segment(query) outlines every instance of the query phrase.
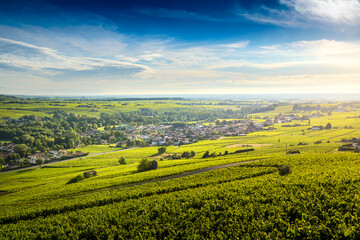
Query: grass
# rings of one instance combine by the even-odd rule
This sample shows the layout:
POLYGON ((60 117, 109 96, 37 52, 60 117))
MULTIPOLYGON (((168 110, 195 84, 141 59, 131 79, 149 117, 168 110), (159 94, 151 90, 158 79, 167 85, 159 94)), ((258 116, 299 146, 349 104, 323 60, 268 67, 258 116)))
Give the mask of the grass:
MULTIPOLYGON (((341 209, 340 205, 330 208, 330 204, 340 204, 342 197, 351 203, 356 197, 351 198, 351 182, 357 187, 360 177, 360 155, 355 153, 346 153, 336 152, 342 138, 360 137, 360 124, 359 111, 341 113, 334 112, 331 116, 311 119, 311 126, 285 127, 277 123, 274 130, 251 133, 245 136, 226 137, 216 140, 207 140, 188 145, 167 147, 166 153, 181 153, 185 151, 195 151, 196 155, 193 159, 169 160, 158 160, 158 169, 141 173, 137 172, 137 164, 144 158, 149 158, 157 153, 158 147, 148 147, 122 150, 54 164, 50 167, 36 168, 7 173, 0 175, 0 193, 7 193, 1 196, 0 220, 10 219, 12 224, 4 224, 0 229, 0 236, 6 238, 12 234, 21 238, 34 238, 39 237, 34 227, 40 223, 44 226, 46 236, 51 239, 55 233, 60 234, 55 226, 57 222, 77 239, 77 234, 83 231, 80 222, 86 226, 110 226, 107 231, 119 231, 131 225, 130 220, 136 221, 145 228, 149 228, 146 212, 154 215, 153 209, 157 209, 159 216, 152 216, 153 222, 163 218, 164 222, 157 222, 162 227, 165 222, 177 223, 167 226, 177 232, 182 232, 180 217, 184 222, 193 221, 196 225, 198 217, 217 230, 216 220, 230 212, 241 212, 243 216, 252 216, 253 221, 244 221, 242 226, 246 226, 250 229, 257 221, 256 213, 269 224, 274 224, 275 219, 280 219, 289 229, 296 226, 288 223, 290 208, 310 204, 331 209, 341 209), (249 168, 224 169, 173 180, 111 190, 110 189, 179 174, 208 167, 259 159, 263 160, 249 164, 249 168), (227 152, 232 153, 239 149, 249 148, 245 145, 254 145, 255 151, 250 153, 232 154, 203 159, 202 155, 206 151, 221 153, 227 152), (71 179, 86 171, 96 170, 97 176, 71 184, 65 184, 71 179), (329 122, 336 128, 317 131, 308 128, 315 125, 325 125, 329 122), (283 176, 277 173, 277 166, 289 166, 290 173, 283 176), (286 155, 287 150, 299 150, 301 154, 296 156, 286 155), (326 193, 337 198, 332 202, 325 198, 326 193), (270 209, 266 216, 273 216, 273 219, 262 216, 264 209, 270 209), (123 156, 127 164, 122 166, 117 162, 123 156), (216 212, 219 218, 213 216, 213 221, 208 221, 207 217, 216 212), (333 184, 340 184, 348 193, 343 192, 333 184), (86 221, 89 216, 94 225, 86 221), (317 201, 322 195, 325 200, 317 201), (300 141, 308 145, 299 145, 300 141), (27 232, 36 234, 27 236, 27 232), (352 129, 344 128, 351 125, 352 129), (70 230, 74 226, 77 230, 70 230), (320 144, 314 143, 321 140, 320 144)), ((117 150, 121 150, 107 145, 93 145, 74 149, 94 154, 117 150)), ((289 106, 281 106, 272 113, 290 110, 289 106)), ((232 214, 223 219, 224 223, 231 220, 238 221, 232 214)), ((318 214, 303 207, 302 213, 312 215, 318 214)), ((142 229, 137 230, 150 238, 154 236, 142 229)), ((212 232, 207 230, 199 234, 205 238, 210 237, 204 233, 212 232)), ((307 221, 307 215, 303 215, 303 221, 307 221)), ((137 104, 147 105, 146 101, 137 104)), ((170 103, 158 103, 165 106, 170 103)), ((90 227, 89 231, 96 231, 90 227)), ((198 228, 191 231, 197 232, 198 228)))

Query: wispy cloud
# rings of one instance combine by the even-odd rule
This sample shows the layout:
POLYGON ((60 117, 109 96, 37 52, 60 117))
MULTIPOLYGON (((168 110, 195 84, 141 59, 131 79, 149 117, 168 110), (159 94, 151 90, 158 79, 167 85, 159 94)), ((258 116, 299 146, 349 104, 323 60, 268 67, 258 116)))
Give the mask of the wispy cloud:
POLYGON ((111 60, 98 58, 84 57, 72 57, 64 55, 53 49, 45 47, 41 47, 23 42, 11 40, 11 39, 0 38, 0 65, 26 69, 32 71, 36 71, 41 74, 59 74, 68 71, 76 71, 80 72, 91 71, 95 71, 102 72, 112 70, 116 70, 120 73, 129 74, 129 73, 134 74, 150 70, 150 68, 144 65, 123 61, 111 60))
POLYGON ((309 41, 299 41, 274 45, 264 46, 252 50, 247 53, 247 55, 257 56, 257 59, 261 59, 261 61, 250 61, 246 59, 239 61, 223 61, 221 64, 210 66, 210 69, 230 69, 237 70, 244 68, 252 68, 266 70, 284 69, 298 67, 303 67, 303 71, 305 71, 315 67, 320 68, 328 68, 328 71, 334 71, 334 68, 340 70, 350 70, 354 72, 360 72, 359 66, 360 64, 360 43, 351 43, 340 41, 321 39, 323 40, 309 41), (268 58, 263 58, 266 54, 268 58))
POLYGON ((238 14, 246 18, 256 22, 276 25, 288 27, 309 27, 313 26, 312 22, 320 22, 328 24, 335 24, 356 25, 360 25, 360 4, 358 0, 283 0, 279 0, 279 2, 284 8, 270 8, 265 5, 261 5, 258 11, 247 11, 239 10, 238 14))
POLYGON ((311 19, 324 22, 343 23, 353 25, 358 25, 360 18, 360 4, 358 0, 302 0, 280 0, 280 3, 289 6, 289 7, 305 17, 311 19))
MULTIPOLYGON (((168 38, 163 39, 154 37, 145 41, 121 35, 121 47, 111 54, 111 45, 108 49, 105 44, 98 48, 94 41, 72 55, 60 45, 52 47, 42 44, 34 44, 36 37, 28 33, 29 42, 9 39, 4 37, 0 39, 0 79, 2 86, 12 92, 23 93, 39 92, 46 93, 47 89, 57 89, 63 93, 67 93, 67 89, 60 80, 65 78, 69 80, 74 91, 85 93, 112 93, 116 94, 125 93, 175 93, 179 92, 206 93, 217 93, 221 92, 232 93, 269 92, 271 88, 275 92, 285 91, 293 88, 300 91, 319 91, 337 89, 360 89, 359 79, 360 71, 360 44, 356 42, 350 42, 322 39, 314 41, 297 41, 272 45, 256 46, 252 42, 241 39, 229 42, 213 43, 187 43, 168 38), (92 57, 89 53, 92 49, 95 53, 101 49, 105 48, 104 57, 92 57), (326 79, 331 80, 331 84, 326 85, 326 79)), ((61 37, 66 41, 80 43, 79 39, 61 37)), ((115 32, 113 36, 115 42, 120 43, 115 32)), ((112 36, 107 40, 111 42, 112 36)))

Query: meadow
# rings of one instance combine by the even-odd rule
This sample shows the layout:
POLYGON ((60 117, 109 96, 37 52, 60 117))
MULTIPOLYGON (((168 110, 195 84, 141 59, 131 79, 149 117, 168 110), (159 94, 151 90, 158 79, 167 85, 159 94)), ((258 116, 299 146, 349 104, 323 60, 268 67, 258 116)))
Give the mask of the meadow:
POLYGON ((25 101, 19 101, 18 103, 14 103, 14 101, 4 101, 0 102, 0 118, 9 117, 17 119, 25 115, 33 115, 42 117, 51 115, 51 113, 57 110, 75 114, 86 115, 90 117, 100 117, 100 113, 109 113, 111 114, 121 112, 132 112, 137 111, 143 108, 146 108, 161 112, 172 111, 179 111, 188 110, 192 111, 201 110, 226 109, 231 109, 236 110, 245 105, 252 105, 256 103, 253 101, 243 101, 238 104, 228 102, 227 104, 218 104, 223 102, 221 101, 199 100, 144 100, 122 101, 88 101, 74 100, 70 101, 65 99, 53 101, 49 100, 43 100, 29 99, 25 101))
MULTIPOLYGON (((104 145, 96 145, 74 149, 102 154, 57 163, 46 166, 0 174, 0 205, 2 210, 0 214, 0 239, 235 239, 239 238, 246 239, 323 239, 334 238, 355 239, 360 236, 359 211, 360 154, 350 152, 339 152, 337 148, 343 144, 341 140, 360 136, 360 112, 354 109, 348 112, 337 112, 321 117, 311 119, 311 126, 305 120, 299 127, 284 127, 281 123, 274 124, 274 129, 251 133, 244 136, 223 137, 217 140, 207 140, 188 145, 166 147, 166 154, 174 154, 193 150, 196 154, 194 158, 169 160, 162 156, 156 156, 158 147, 146 147, 127 149, 117 149, 104 145), (217 169, 183 177, 159 181, 164 178, 211 167, 240 162, 246 163, 239 166, 217 169), (158 169, 138 173, 137 166, 143 158, 158 160, 158 169), (94 169, 98 175, 75 183, 67 184, 71 178, 94 169), (312 126, 328 124, 334 127, 329 130, 310 130, 312 126), (292 172, 286 175, 279 175, 279 168, 284 165, 288 166, 292 172), (223 154, 214 158, 201 158, 206 151, 223 154), (238 153, 234 151, 254 147, 252 152, 238 153), (285 154, 290 150, 299 150, 301 154, 293 155, 285 154), (126 165, 119 165, 120 156, 126 159, 126 165), (224 155, 227 150, 230 154, 224 155)), ((270 116, 291 111, 291 106, 281 106, 265 116, 270 116)))

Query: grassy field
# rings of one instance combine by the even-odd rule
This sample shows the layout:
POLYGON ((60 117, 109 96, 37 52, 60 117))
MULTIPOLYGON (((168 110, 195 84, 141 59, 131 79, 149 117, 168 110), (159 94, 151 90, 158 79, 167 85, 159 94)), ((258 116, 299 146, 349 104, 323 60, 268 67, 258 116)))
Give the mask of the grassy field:
MULTIPOLYGON (((181 153, 185 151, 193 151, 197 154, 191 159, 168 160, 159 156, 154 158, 158 147, 149 147, 130 149, 61 162, 44 167, 21 170, 0 175, 0 223, 0 239, 165 239, 234 239, 238 237, 251 239, 278 238, 286 239, 313 238, 325 239, 333 237, 355 239, 360 236, 359 211, 360 154, 337 152, 343 138, 360 137, 360 120, 358 111, 343 112, 333 112, 331 116, 312 118, 310 126, 288 127, 284 127, 280 124, 275 124, 275 129, 252 133, 245 136, 227 137, 216 140, 207 140, 188 145, 166 147, 168 154, 181 153), (215 170, 181 178, 157 182, 150 182, 158 179, 215 166, 246 161, 253 161, 241 166, 215 170), (137 164, 144 158, 158 160, 158 169, 138 173, 137 164), (97 176, 68 185, 69 180, 89 170, 96 170, 97 176), (280 176, 278 170, 280 165, 288 165, 291 170, 291 174, 280 176), (311 130, 311 126, 319 125, 325 125, 330 122, 334 128, 327 130, 311 130), (201 158, 205 151, 215 152, 223 154, 214 158, 201 158), (224 155, 225 151, 232 153, 238 150, 254 148, 253 152, 224 155), (300 150, 300 155, 286 155, 287 150, 300 150), (119 165, 120 156, 127 160, 125 165, 119 165)), ((101 153, 119 149, 104 145, 94 145, 75 149, 92 153, 101 153)), ((276 109, 275 113, 290 110, 287 106, 276 109)))
POLYGON ((77 151, 81 151, 85 153, 91 153, 89 154, 97 153, 101 153, 114 151, 122 149, 123 148, 117 148, 115 144, 112 144, 108 145, 90 145, 76 148, 68 150, 69 151, 75 152, 77 151))
POLYGON ((44 116, 48 113, 58 110, 76 114, 99 117, 101 113, 106 113, 129 112, 137 111, 142 108, 147 108, 161 112, 171 111, 194 110, 201 110, 208 109, 206 110, 219 109, 231 109, 236 110, 243 104, 253 104, 253 101, 246 101, 239 103, 239 105, 227 104, 217 105, 223 101, 212 101, 206 100, 202 101, 198 100, 160 100, 156 101, 152 100, 124 101, 66 101, 66 100, 54 102, 50 101, 39 101, 31 100, 26 103, 14 103, 0 102, 0 117, 10 117, 16 119, 26 115, 44 116))

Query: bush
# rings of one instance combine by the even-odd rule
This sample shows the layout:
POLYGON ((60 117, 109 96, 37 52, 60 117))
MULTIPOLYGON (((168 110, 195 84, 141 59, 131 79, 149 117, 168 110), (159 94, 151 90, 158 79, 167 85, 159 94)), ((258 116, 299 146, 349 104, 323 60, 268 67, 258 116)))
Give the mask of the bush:
POLYGON ((252 148, 248 149, 236 150, 235 153, 242 153, 247 152, 254 151, 254 148, 252 148))
POLYGON ((93 177, 97 175, 97 172, 94 170, 86 172, 83 173, 84 178, 86 178, 93 177))
POLYGON ((298 150, 290 150, 285 154, 300 154, 300 151, 298 150))
POLYGON ((120 165, 125 165, 126 163, 125 159, 122 155, 121 158, 119 160, 120 165))
POLYGON ((203 158, 208 158, 210 154, 209 151, 206 151, 202 157, 203 158))
POLYGON ((158 148, 158 155, 164 154, 166 151, 166 147, 162 147, 158 148))
POLYGON ((66 183, 68 184, 75 183, 85 179, 84 175, 82 174, 79 175, 71 179, 66 183))
POLYGON ((182 153, 181 158, 184 158, 189 159, 191 157, 191 153, 187 151, 186 151, 182 153))
POLYGON ((279 174, 283 176, 291 173, 291 171, 290 166, 286 165, 282 165, 278 167, 279 173, 279 174))
POLYGON ((158 164, 156 160, 150 161, 147 159, 142 159, 140 163, 137 168, 139 172, 147 171, 150 170, 157 169, 158 165, 158 164))

